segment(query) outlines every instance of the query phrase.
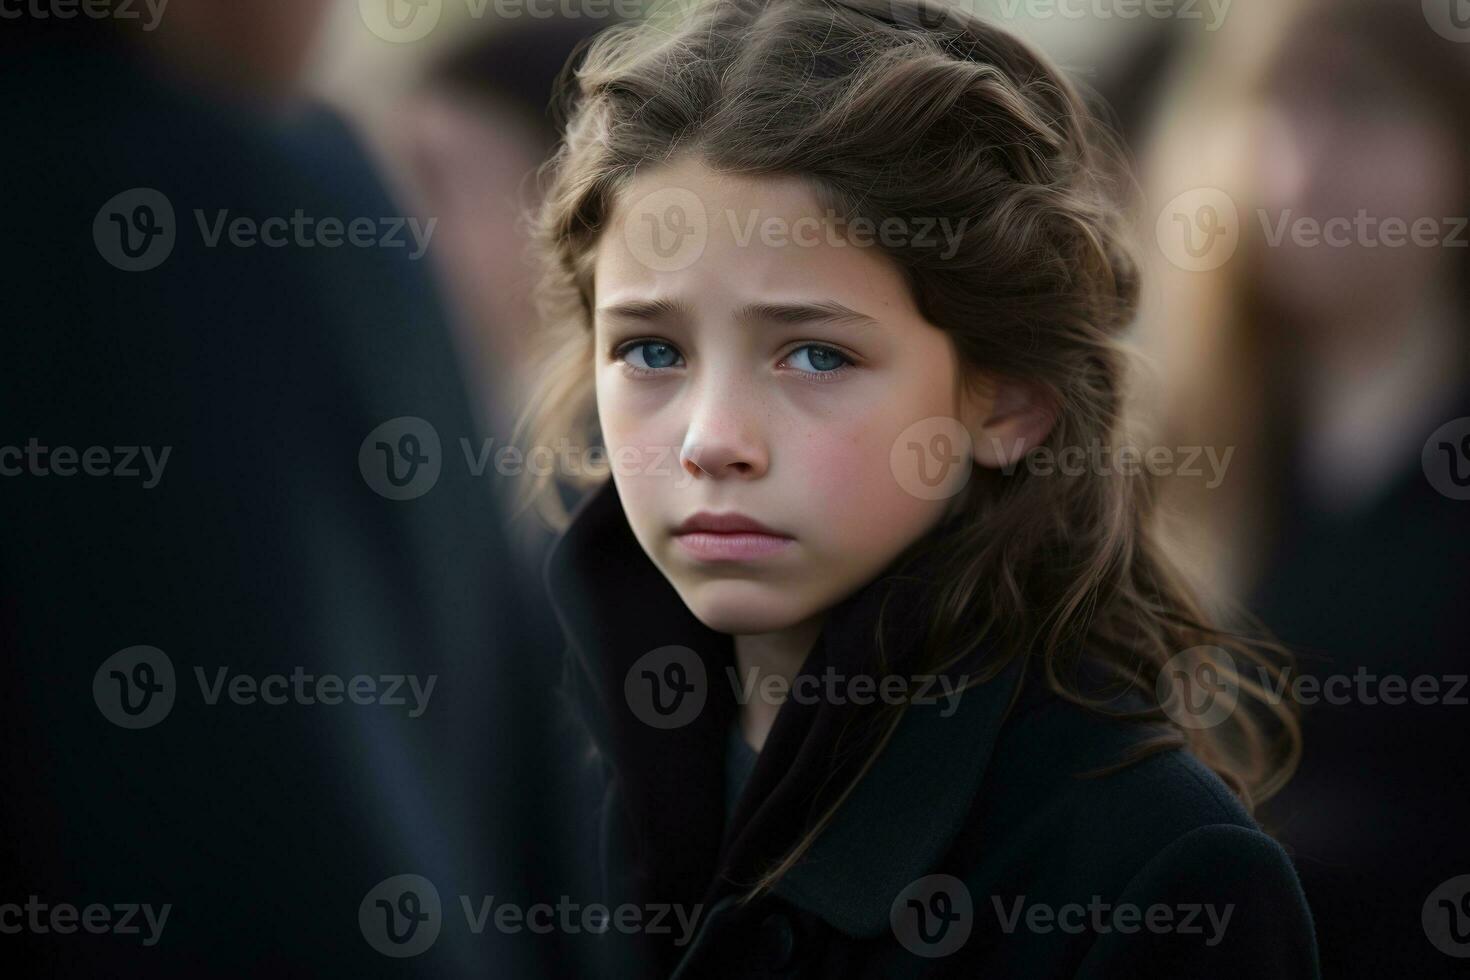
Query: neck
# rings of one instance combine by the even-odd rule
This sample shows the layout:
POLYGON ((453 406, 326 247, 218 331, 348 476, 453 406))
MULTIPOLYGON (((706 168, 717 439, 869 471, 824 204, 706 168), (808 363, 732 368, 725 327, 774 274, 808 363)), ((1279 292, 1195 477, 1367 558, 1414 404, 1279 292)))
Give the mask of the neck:
POLYGON ((793 680, 819 637, 825 617, 825 612, 783 630, 762 634, 738 635, 734 637, 735 658, 743 690, 750 692, 740 705, 739 722, 743 737, 757 751, 761 750, 793 680))

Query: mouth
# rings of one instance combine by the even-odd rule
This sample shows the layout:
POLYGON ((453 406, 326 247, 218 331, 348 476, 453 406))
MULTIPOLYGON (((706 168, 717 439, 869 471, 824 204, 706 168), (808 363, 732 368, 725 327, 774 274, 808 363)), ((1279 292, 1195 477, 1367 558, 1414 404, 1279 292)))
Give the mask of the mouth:
POLYGON ((791 546, 795 540, 792 536, 769 527, 754 519, 739 513, 715 514, 700 511, 683 522, 671 532, 686 553, 697 559, 707 561, 743 561, 778 554, 791 546))

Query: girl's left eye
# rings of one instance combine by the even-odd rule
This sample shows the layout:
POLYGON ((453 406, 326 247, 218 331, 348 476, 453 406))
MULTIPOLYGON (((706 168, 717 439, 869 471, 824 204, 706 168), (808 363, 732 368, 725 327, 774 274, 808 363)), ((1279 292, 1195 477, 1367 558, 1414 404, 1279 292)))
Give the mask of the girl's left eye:
POLYGON ((796 362, 793 366, 804 373, 830 375, 853 363, 847 356, 832 348, 819 345, 806 345, 792 352, 786 360, 796 362))

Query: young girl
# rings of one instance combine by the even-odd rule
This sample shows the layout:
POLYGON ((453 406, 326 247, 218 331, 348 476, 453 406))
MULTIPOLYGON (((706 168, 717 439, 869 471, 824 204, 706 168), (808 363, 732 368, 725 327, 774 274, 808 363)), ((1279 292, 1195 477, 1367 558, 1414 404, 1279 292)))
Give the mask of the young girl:
MULTIPOLYGON (((1106 135, 1065 77, 1042 56, 989 23, 908 0, 708 0, 679 18, 609 29, 566 77, 567 125, 536 228, 545 271, 539 298, 559 344, 521 437, 560 456, 554 471, 591 486, 547 559, 545 577, 571 644, 567 680, 606 786, 599 826, 610 934, 634 941, 637 976, 1298 977, 1317 974, 1312 922, 1290 861, 1248 813, 1287 779, 1300 746, 1293 713, 1267 697, 1278 655, 1211 626, 1158 549, 1140 455, 1120 443, 1123 360, 1117 339, 1132 317, 1138 287, 1113 192, 1120 171, 1106 135)), ((561 482, 543 474, 528 497, 555 515, 561 482)))

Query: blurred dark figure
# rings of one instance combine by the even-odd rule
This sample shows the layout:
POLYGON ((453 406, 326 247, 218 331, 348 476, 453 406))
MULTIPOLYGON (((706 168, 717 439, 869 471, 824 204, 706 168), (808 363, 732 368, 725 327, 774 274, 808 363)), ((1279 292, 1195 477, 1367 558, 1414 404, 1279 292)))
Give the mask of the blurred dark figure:
POLYGON ((500 400, 521 407, 528 392, 537 351, 534 268, 527 255, 527 223, 539 204, 538 168, 554 154, 562 134, 549 102, 557 75, 577 63, 595 34, 619 22, 614 17, 588 17, 509 21, 459 44, 428 65, 420 81, 399 109, 389 140, 424 214, 437 217, 436 264, 468 333, 466 345, 482 378, 495 379, 500 400))
POLYGON ((348 133, 329 118, 287 104, 325 0, 173 0, 150 28, 144 19, 32 16, 0 23, 8 96, 0 113, 8 204, 0 362, 0 654, 4 660, 0 762, 0 970, 11 976, 535 976, 567 973, 559 939, 496 926, 499 906, 547 901, 576 888, 549 823, 559 721, 538 679, 562 647, 529 624, 545 621, 541 596, 506 544, 494 470, 475 476, 459 443, 478 445, 474 416, 419 246, 348 133))
MULTIPOLYGON (((537 170, 554 155, 561 139, 561 122, 549 100, 559 77, 575 70, 594 36, 620 21, 591 15, 575 18, 525 19, 507 22, 459 43, 426 67, 421 80, 398 109, 389 142, 422 214, 436 218, 435 263, 454 311, 472 374, 489 396, 523 410, 544 350, 539 346, 534 267, 527 254, 529 221, 540 203, 537 170)), ((547 834, 564 843, 563 859, 576 869, 599 869, 603 782, 596 760, 585 757, 582 725, 559 707, 556 752, 572 762, 555 771, 554 796, 571 804, 544 825, 547 834)), ((525 510, 512 523, 513 541, 535 573, 529 585, 544 594, 544 564, 558 532, 534 510, 525 510)), ((641 965, 622 957, 630 951, 614 939, 582 944, 575 956, 583 976, 638 977, 641 965)), ((561 657, 537 662, 537 684, 558 688, 557 705, 570 696, 569 661, 561 657)), ((585 876, 576 880, 574 899, 585 906, 601 898, 601 885, 585 876)), ((583 499, 573 480, 557 480, 561 505, 570 512, 583 499)), ((554 620, 539 627, 555 634, 560 652, 562 629, 554 620)), ((513 431, 497 431, 496 448, 512 443, 513 431)), ((568 597, 567 602, 596 601, 592 596, 568 597)))
POLYGON ((1430 900, 1439 885, 1470 871, 1470 765, 1464 742, 1470 727, 1466 610, 1470 608, 1470 502, 1457 493, 1451 473, 1470 473, 1470 234, 1470 120, 1464 102, 1470 83, 1467 49, 1432 32, 1417 4, 1360 1, 1317 5, 1290 33, 1260 94, 1270 122, 1257 146, 1259 209, 1243 215, 1248 253, 1239 290, 1237 374, 1221 363, 1217 399, 1222 414, 1244 413, 1253 420, 1245 443, 1260 459, 1251 497, 1260 509, 1255 536, 1243 527, 1235 539, 1244 549, 1254 540, 1261 556, 1249 605, 1298 657, 1305 692, 1305 750, 1299 774, 1265 811, 1265 820, 1294 853, 1318 927, 1324 976, 1446 976, 1466 963, 1435 947, 1428 932, 1451 930, 1470 954, 1470 902, 1430 900))
MULTIPOLYGON (((528 254, 529 225, 540 203, 539 168, 553 156, 561 140, 561 122, 549 100, 559 75, 575 71, 594 35, 621 22, 615 17, 578 17, 509 21, 459 43, 427 65, 416 86, 395 110, 386 134, 387 148, 406 184, 405 192, 425 217, 435 219, 434 264, 452 306, 472 375, 488 398, 524 410, 546 350, 542 346, 535 300, 536 272, 528 254)), ((514 538, 529 566, 540 569, 557 530, 530 509, 513 521, 514 538)), ((570 478, 556 482, 562 506, 570 512, 583 494, 570 478)), ((496 450, 511 443, 513 431, 494 432, 496 450)))

